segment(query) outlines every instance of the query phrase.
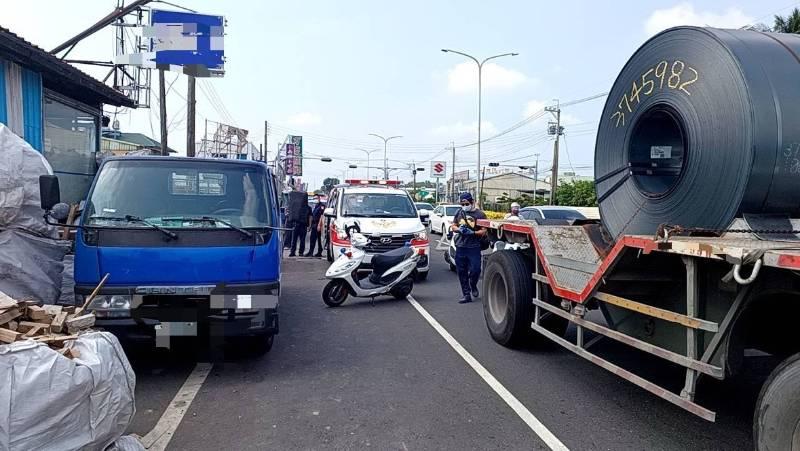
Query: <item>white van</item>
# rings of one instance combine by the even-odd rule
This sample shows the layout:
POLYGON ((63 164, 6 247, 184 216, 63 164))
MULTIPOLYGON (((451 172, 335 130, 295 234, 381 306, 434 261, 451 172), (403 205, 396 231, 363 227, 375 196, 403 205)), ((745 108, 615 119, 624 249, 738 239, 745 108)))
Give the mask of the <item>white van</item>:
POLYGON ((349 248, 350 244, 344 229, 345 223, 358 221, 362 234, 371 241, 366 248, 367 256, 363 263, 369 266, 371 259, 371 255, 399 248, 407 244, 416 249, 423 249, 424 254, 417 266, 417 280, 426 280, 429 268, 430 243, 426 229, 422 223, 413 201, 406 191, 395 188, 400 182, 377 180, 346 180, 345 184, 336 186, 329 195, 329 203, 324 213, 325 243, 328 261, 333 261, 339 254, 349 248))

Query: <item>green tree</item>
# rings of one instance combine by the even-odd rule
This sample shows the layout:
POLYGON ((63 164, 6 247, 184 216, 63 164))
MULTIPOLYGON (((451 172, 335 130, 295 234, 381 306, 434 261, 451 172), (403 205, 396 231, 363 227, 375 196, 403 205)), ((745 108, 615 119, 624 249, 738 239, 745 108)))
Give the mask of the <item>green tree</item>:
POLYGON ((556 196, 557 204, 565 206, 586 207, 593 207, 597 206, 597 202, 594 182, 587 180, 577 180, 572 182, 560 184, 556 196))
POLYGON ((326 193, 328 193, 332 190, 334 186, 340 183, 339 179, 334 177, 333 178, 329 177, 329 178, 324 178, 322 187, 320 189, 326 193))
POLYGON ((788 16, 784 17, 777 15, 774 18, 774 24, 773 31, 783 33, 789 33, 800 34, 800 9, 794 8, 788 16))

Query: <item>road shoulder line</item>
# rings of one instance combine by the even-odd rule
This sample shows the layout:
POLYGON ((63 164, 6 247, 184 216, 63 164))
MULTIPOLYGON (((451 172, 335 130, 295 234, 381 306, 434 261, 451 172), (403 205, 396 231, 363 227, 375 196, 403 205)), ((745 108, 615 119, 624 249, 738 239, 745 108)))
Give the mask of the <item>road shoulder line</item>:
POLYGON ((196 395, 213 367, 212 363, 197 363, 195 367, 162 415, 154 428, 141 439, 141 441, 145 448, 151 451, 158 451, 165 450, 196 395))
POLYGON ((409 294, 406 299, 456 352, 496 393, 530 428, 551 450, 568 451, 567 447, 553 434, 509 391, 479 362, 426 310, 409 294))

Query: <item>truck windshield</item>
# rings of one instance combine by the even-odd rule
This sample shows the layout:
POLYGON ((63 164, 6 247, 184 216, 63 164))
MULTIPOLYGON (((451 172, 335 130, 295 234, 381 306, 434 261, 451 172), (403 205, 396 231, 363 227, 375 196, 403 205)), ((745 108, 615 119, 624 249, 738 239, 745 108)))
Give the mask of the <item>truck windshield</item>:
POLYGON ((386 193, 348 193, 343 196, 342 206, 343 216, 358 217, 378 217, 411 218, 418 216, 416 209, 407 194, 401 192, 400 194, 386 193))
POLYGON ((192 228, 263 227, 271 225, 268 206, 269 194, 265 171, 262 167, 219 162, 211 160, 132 160, 107 161, 98 175, 87 205, 86 225, 113 227, 147 227, 141 220, 163 227, 174 228, 192 228), (139 218, 139 221, 130 221, 125 218, 139 218))

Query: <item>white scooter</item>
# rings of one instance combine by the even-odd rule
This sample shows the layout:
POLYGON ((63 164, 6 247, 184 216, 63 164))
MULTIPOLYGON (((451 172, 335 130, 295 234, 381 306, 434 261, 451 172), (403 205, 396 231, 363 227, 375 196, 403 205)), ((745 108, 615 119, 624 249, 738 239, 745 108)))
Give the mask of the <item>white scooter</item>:
POLYGON ((407 245, 397 249, 373 255, 371 260, 372 270, 368 275, 359 275, 358 270, 365 257, 364 249, 370 242, 365 236, 360 233, 360 226, 356 222, 345 227, 345 232, 351 243, 350 249, 342 252, 340 256, 333 262, 326 272, 326 278, 332 279, 323 289, 322 297, 325 304, 331 307, 339 306, 350 296, 373 299, 377 296, 389 294, 397 299, 404 299, 410 294, 413 288, 413 275, 424 249, 416 250, 407 245))

